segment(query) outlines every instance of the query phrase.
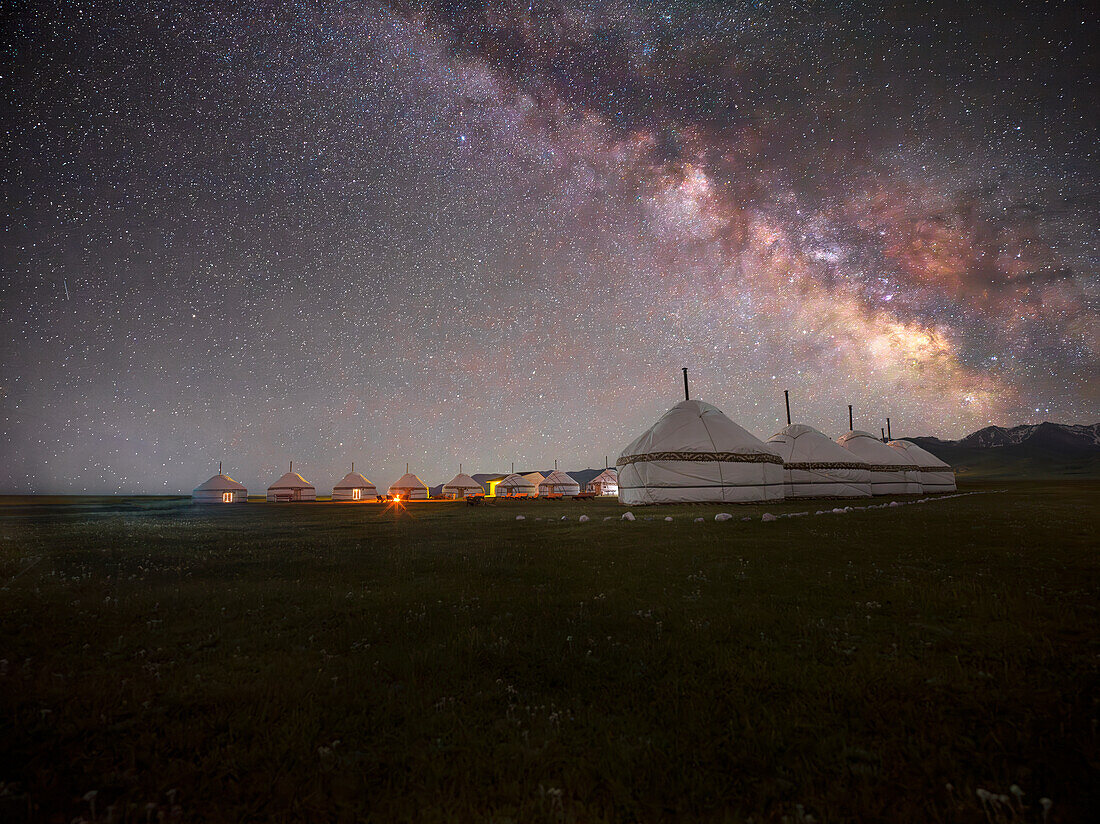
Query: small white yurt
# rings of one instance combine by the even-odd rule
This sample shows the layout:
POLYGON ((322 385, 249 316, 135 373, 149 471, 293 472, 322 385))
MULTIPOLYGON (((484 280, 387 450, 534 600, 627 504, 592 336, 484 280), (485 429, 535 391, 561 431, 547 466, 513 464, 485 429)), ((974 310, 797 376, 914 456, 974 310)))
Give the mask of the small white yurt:
POLYGON ((617 462, 619 503, 626 505, 708 502, 747 502, 783 499, 783 460, 767 448, 764 443, 732 421, 712 405, 696 400, 686 400, 675 405, 659 420, 626 447, 617 462))
POLYGON ((565 496, 573 496, 580 493, 580 486, 573 478, 561 471, 555 470, 541 480, 538 486, 538 496, 543 497, 550 494, 559 494, 565 496))
POLYGON ((293 472, 293 464, 291 463, 290 471, 282 476, 267 489, 267 502, 291 502, 316 501, 316 491, 314 486, 307 481, 299 474, 293 472))
POLYGON ((537 471, 529 473, 520 476, 533 486, 532 494, 538 494, 538 486, 544 480, 545 476, 542 472, 537 471))
POLYGON ((538 487, 524 476, 514 473, 507 476, 495 485, 496 496, 521 495, 535 495, 538 487))
POLYGON ((408 472, 388 488, 388 494, 392 497, 398 497, 402 500, 427 500, 429 496, 428 488, 421 479, 414 474, 408 472))
POLYGON ((838 444, 860 459, 868 463, 871 474, 871 490, 873 495, 918 494, 922 492, 918 467, 897 450, 892 449, 878 438, 865 431, 851 430, 836 440, 838 444))
POLYGON ((247 491, 246 487, 222 472, 219 463, 219 473, 193 490, 192 501, 198 503, 247 503, 247 491))
POLYGON ((587 492, 602 496, 616 496, 618 493, 618 477, 615 470, 608 468, 589 481, 585 488, 587 492))
POLYGON ((784 492, 786 498, 849 497, 871 497, 871 473, 869 465, 816 429, 802 424, 793 424, 773 435, 765 445, 783 459, 784 471, 784 492))
POLYGON ((443 486, 442 493, 444 497, 448 497, 460 499, 476 495, 484 495, 485 491, 484 487, 467 474, 461 472, 443 486))
POLYGON ((354 464, 352 464, 351 471, 333 487, 332 496, 332 501, 375 502, 378 497, 377 487, 364 476, 354 471, 354 464))
POLYGON ((957 488, 954 471, 951 466, 921 447, 907 440, 889 441, 888 446, 900 452, 912 463, 919 467, 920 482, 925 493, 936 493, 955 492, 957 488))

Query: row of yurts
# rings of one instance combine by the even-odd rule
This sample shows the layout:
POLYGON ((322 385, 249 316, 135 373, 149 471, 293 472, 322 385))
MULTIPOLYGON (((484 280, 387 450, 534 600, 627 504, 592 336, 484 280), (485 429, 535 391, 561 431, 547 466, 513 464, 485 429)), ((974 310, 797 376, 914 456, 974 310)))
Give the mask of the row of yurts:
MULTIPOLYGON (((484 483, 461 471, 442 487, 440 498, 459 499, 481 495, 508 496, 543 497, 550 495, 573 496, 581 493, 581 485, 567 473, 556 470, 549 472, 482 476, 484 483)), ((390 486, 384 495, 375 485, 361 473, 354 472, 354 463, 350 472, 333 487, 331 499, 335 501, 373 502, 386 498, 407 501, 427 500, 430 496, 429 487, 415 474, 408 472, 390 486)), ((220 472, 193 490, 193 501, 205 503, 242 503, 247 501, 247 487, 220 472)), ((316 501, 316 487, 293 470, 293 463, 290 470, 267 489, 267 500, 271 502, 293 502, 316 501)), ((586 484, 586 491, 599 495, 614 495, 617 491, 615 471, 609 468, 586 484)))
MULTIPOLYGON (((608 469, 588 482, 587 491, 602 495, 617 495, 622 505, 716 502, 750 502, 810 498, 851 498, 887 495, 954 492, 956 488, 954 472, 949 465, 917 445, 905 440, 885 442, 866 432, 852 429, 834 440, 808 425, 793 423, 764 443, 708 403, 687 399, 676 405, 625 448, 614 470, 608 469)), ((581 487, 568 473, 489 476, 489 493, 498 496, 578 495, 581 487)), ((195 501, 245 502, 247 489, 221 473, 194 490, 195 501)), ((268 501, 315 500, 315 488, 291 470, 268 489, 268 501)), ((377 488, 354 470, 334 487, 332 500, 378 500, 377 488)), ((408 500, 427 499, 429 489, 417 476, 407 473, 387 490, 390 496, 408 500)), ((485 486, 462 472, 442 487, 444 497, 459 498, 486 493, 485 486)))

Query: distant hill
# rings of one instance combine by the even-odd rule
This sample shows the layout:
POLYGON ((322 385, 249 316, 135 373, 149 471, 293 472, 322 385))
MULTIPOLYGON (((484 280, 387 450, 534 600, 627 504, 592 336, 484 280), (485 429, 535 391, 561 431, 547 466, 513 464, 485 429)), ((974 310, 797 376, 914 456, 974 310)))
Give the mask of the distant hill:
POLYGON ((959 476, 996 479, 1026 478, 1034 479, 1069 478, 1100 478, 1100 423, 1091 425, 1067 425, 1044 422, 1039 424, 1005 428, 994 426, 987 427, 956 441, 927 437, 908 438, 954 467, 959 476))

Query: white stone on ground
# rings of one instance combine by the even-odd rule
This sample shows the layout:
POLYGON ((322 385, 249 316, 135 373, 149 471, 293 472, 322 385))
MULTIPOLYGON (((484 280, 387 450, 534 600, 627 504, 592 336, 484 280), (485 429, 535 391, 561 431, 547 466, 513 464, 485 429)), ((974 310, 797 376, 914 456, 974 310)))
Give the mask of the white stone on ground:
POLYGON ((673 518, 671 516, 667 516, 664 520, 667 522, 669 522, 673 521, 673 518))
POLYGON ((525 520, 525 516, 523 515, 517 515, 516 518, 516 520, 525 520))
POLYGON ((621 520, 626 521, 635 521, 635 516, 631 512, 627 512, 621 516, 621 520))
POLYGON ((715 521, 719 522, 723 522, 732 519, 732 515, 728 513, 718 513, 715 517, 715 521))
POLYGON ((589 516, 585 515, 581 515, 578 519, 579 523, 584 523, 590 521, 589 516))
POLYGON ((777 518, 774 514, 768 513, 764 513, 761 518, 761 522, 773 522, 777 520, 777 518))
POLYGON ((694 519, 695 524, 696 523, 701 523, 705 521, 705 518, 701 517, 698 517, 694 519))

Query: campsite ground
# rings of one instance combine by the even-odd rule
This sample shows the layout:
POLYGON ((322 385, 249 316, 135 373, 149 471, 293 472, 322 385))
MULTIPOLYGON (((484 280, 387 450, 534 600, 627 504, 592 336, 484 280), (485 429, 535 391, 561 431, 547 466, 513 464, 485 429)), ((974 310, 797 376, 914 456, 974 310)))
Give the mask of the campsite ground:
POLYGON ((752 820, 1069 821, 1092 819, 1100 808, 1098 772, 1100 482, 1045 483, 963 487, 978 494, 910 506, 814 516, 823 504, 635 509, 636 523, 623 522, 614 502, 416 505, 400 515, 380 507, 336 504, 197 506, 181 499, 5 499, 0 519, 0 819, 128 821, 190 820, 567 821, 752 820), (810 511, 806 517, 760 522, 762 512, 810 511), (981 801, 978 789, 1010 799, 981 801), (1046 820, 1040 798, 1053 800, 1046 820))

